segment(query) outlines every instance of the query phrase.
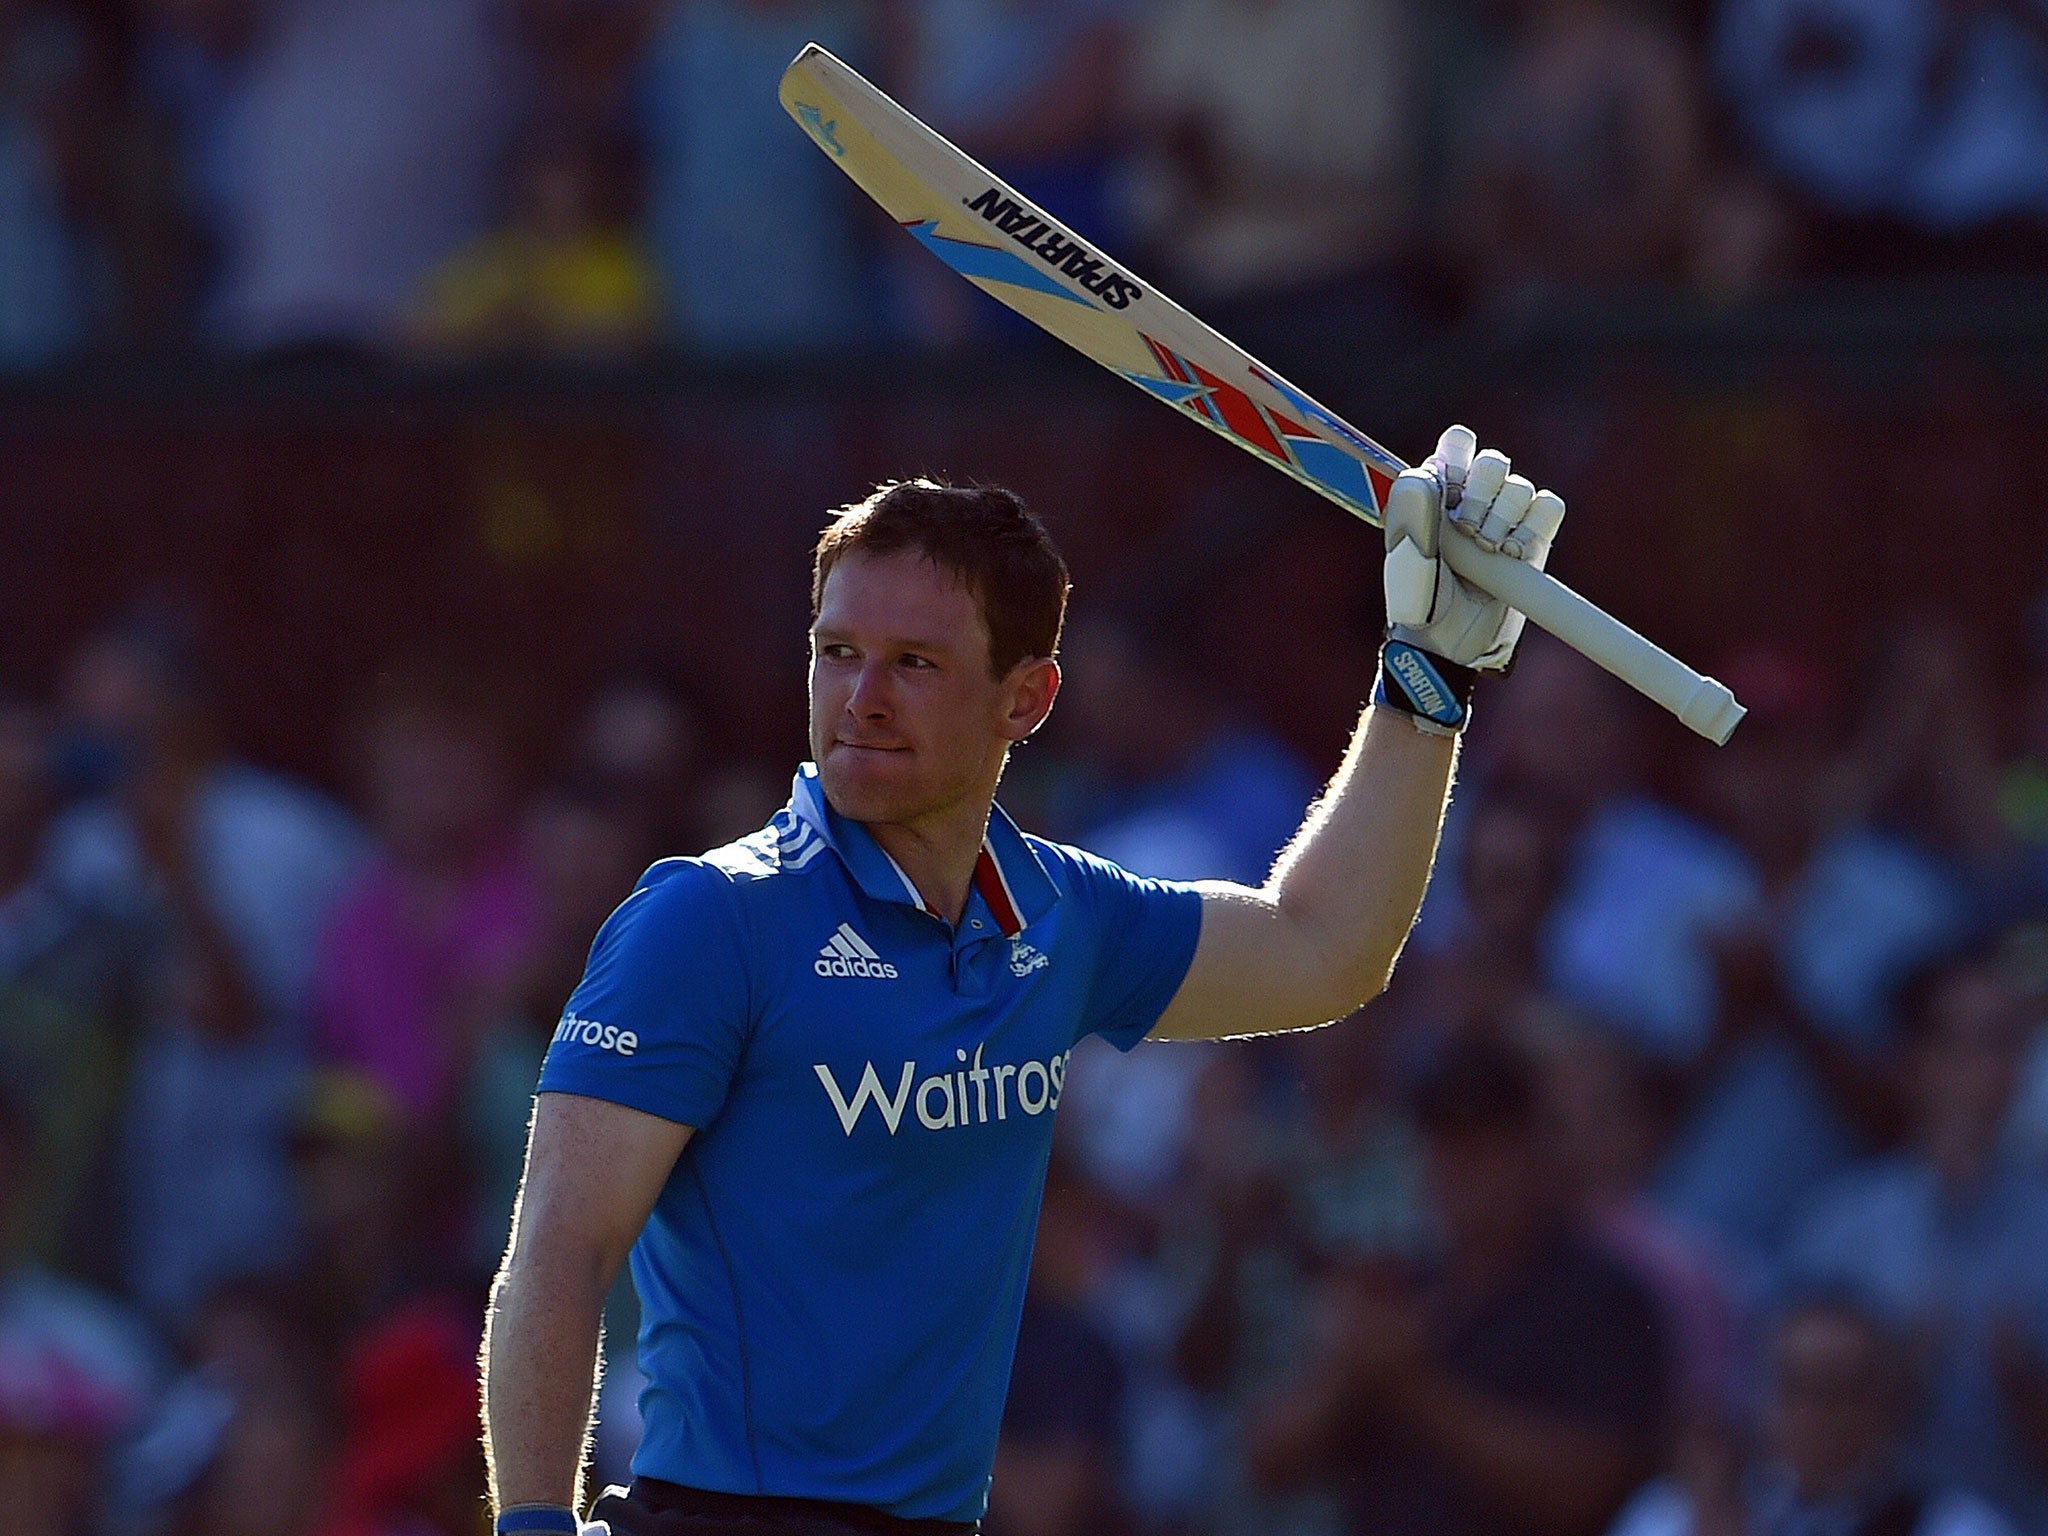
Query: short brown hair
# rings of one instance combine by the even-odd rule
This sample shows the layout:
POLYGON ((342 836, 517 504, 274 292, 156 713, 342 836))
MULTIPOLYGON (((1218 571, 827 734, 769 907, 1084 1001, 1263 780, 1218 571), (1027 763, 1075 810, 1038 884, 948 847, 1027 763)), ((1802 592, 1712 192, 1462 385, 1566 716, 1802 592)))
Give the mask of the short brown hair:
POLYGON ((1070 583, 1067 567, 1043 525, 1012 492, 998 487, 952 486, 922 478, 882 484, 866 499, 838 510, 820 537, 814 554, 813 617, 820 611, 827 576, 840 558, 853 552, 877 557, 913 550, 940 568, 955 573, 975 596, 989 633, 991 671, 999 679, 1022 660, 1056 655, 1070 583))

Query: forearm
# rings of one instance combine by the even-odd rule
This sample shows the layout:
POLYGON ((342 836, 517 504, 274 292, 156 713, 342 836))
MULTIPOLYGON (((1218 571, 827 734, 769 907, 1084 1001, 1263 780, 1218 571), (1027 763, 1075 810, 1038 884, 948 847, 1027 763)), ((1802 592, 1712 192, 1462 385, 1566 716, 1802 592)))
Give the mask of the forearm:
POLYGON ((582 1476, 591 1429, 605 1281, 597 1266, 534 1259, 514 1253, 494 1284, 484 1338, 484 1442, 493 1508, 540 1502, 582 1508, 582 1476))
POLYGON ((1260 890, 1225 884, 1203 886, 1202 937, 1182 988, 1152 1033, 1158 1039, 1215 1039, 1311 1028, 1348 1015, 1382 990, 1417 912, 1433 860, 1456 752, 1456 739, 1421 733, 1400 714, 1377 707, 1368 710, 1341 767, 1260 890))
POLYGON ((1456 759, 1457 738, 1423 733, 1396 711, 1377 707, 1367 710, 1341 768, 1280 859, 1266 888, 1281 918, 1313 960, 1321 993, 1310 1010, 1320 1019, 1339 1018, 1378 994, 1384 987, 1419 910, 1433 864, 1456 759))
POLYGON ((1387 556, 1382 569, 1390 624, 1378 687, 1338 773, 1260 890, 1223 884, 1203 887, 1202 933, 1182 986, 1154 1028, 1154 1039, 1208 1039, 1309 1028, 1347 1015, 1383 990, 1418 912, 1433 864, 1464 722, 1479 675, 1508 666, 1523 619, 1504 603, 1459 580, 1435 554, 1450 491, 1472 538, 1540 570, 1565 511, 1561 500, 1508 473, 1507 457, 1491 450, 1479 455, 1468 428, 1446 430, 1426 467, 1402 472, 1385 498, 1387 556))

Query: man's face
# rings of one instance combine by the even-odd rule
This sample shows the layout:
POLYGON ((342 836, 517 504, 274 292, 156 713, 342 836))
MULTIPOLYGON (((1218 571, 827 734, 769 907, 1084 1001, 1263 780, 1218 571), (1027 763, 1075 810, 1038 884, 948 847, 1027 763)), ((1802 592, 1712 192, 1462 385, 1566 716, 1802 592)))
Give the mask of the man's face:
POLYGON ((840 813, 864 822, 910 825, 976 806, 992 794, 1008 746, 1032 732, 1050 708, 1059 673, 1049 659, 1026 659, 1001 679, 991 676, 989 633, 978 602, 963 580, 913 551, 881 556, 848 553, 835 564, 827 578, 813 630, 810 677, 811 747, 828 800, 840 813))

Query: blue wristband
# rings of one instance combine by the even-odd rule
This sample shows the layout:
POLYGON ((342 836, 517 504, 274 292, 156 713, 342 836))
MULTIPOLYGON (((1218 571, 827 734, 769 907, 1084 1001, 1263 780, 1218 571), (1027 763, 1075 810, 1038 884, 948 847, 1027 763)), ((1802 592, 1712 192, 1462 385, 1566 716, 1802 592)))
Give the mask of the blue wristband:
POLYGON ((574 1511, 566 1506, 543 1504, 525 1504, 508 1507, 498 1515, 493 1528, 497 1536, 526 1536, 530 1533, 547 1533, 551 1536, 579 1536, 582 1526, 574 1511))

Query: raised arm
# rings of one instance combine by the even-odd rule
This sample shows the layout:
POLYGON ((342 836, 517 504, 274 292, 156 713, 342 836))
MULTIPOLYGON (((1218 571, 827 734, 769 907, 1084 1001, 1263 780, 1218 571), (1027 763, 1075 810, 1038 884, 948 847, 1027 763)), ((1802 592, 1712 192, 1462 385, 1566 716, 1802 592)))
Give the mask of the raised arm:
POLYGON ((1411 927, 1429 878, 1475 675, 1507 667, 1524 622, 1520 614, 1462 582, 1436 556, 1442 521, 1454 521, 1483 544, 1542 566, 1564 511, 1561 500, 1508 473, 1508 459, 1494 451, 1474 456, 1470 431, 1454 426, 1424 467, 1401 475, 1387 501, 1385 582, 1390 626, 1378 685, 1339 770, 1261 889, 1216 883, 1203 888, 1202 935, 1183 985, 1151 1034, 1156 1039, 1201 1039, 1312 1027, 1348 1014, 1383 989, 1411 927))
POLYGON ((1355 733, 1343 764, 1262 889, 1212 883, 1203 887, 1202 932, 1187 978, 1152 1033, 1154 1039, 1199 1039, 1307 1028, 1344 1016, 1383 989, 1419 907, 1431 868, 1455 760, 1456 739, 1421 734, 1393 711, 1371 708, 1355 733))
POLYGON ((484 1443, 494 1510, 530 1504, 582 1507, 582 1475, 592 1417, 600 1323, 605 1294, 693 1131, 690 1127, 605 1101, 566 1093, 544 1092, 537 1097, 525 1171, 507 1253, 492 1291, 484 1342, 484 1443))

